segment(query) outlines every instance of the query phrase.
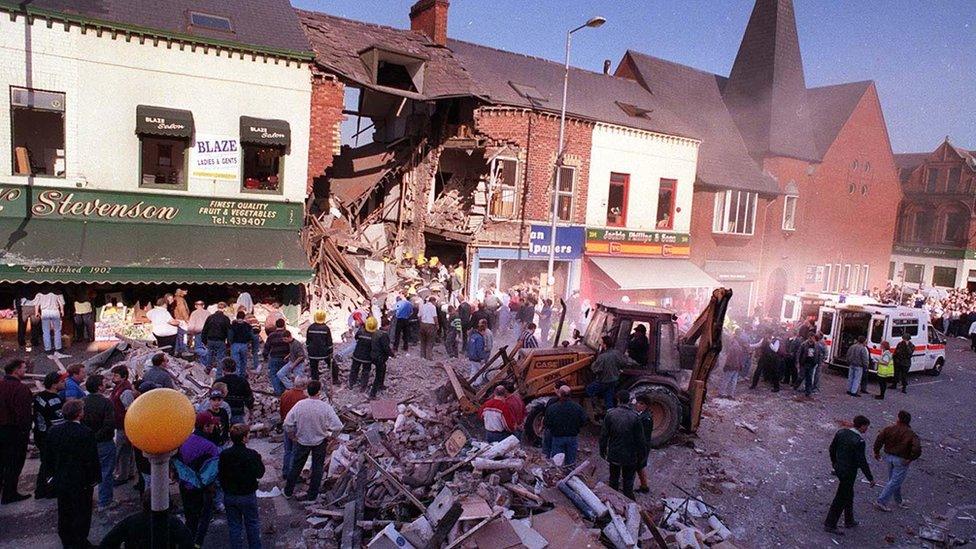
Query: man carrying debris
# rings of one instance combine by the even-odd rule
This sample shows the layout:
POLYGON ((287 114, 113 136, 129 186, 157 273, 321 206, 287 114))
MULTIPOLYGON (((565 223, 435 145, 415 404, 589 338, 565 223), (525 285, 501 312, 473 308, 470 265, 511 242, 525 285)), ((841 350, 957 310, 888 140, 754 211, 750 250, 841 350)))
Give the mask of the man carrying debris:
POLYGON ((483 421, 487 442, 494 443, 503 440, 514 433, 518 420, 516 413, 512 408, 507 400, 508 392, 504 385, 499 384, 494 390, 492 398, 483 404, 479 412, 479 416, 483 421))
POLYGON ((372 349, 373 333, 378 329, 378 320, 374 317, 369 317, 356 333, 355 338, 355 345, 353 353, 348 386, 351 391, 358 383, 362 392, 366 392, 372 361, 372 349))
POLYGON ((639 465, 647 456, 646 440, 639 415, 629 404, 630 394, 622 389, 615 394, 619 405, 609 410, 605 416, 600 441, 600 454, 609 464, 609 486, 615 490, 621 490, 626 497, 634 499, 634 480, 639 465))
POLYGON ((908 508, 902 498, 901 487, 906 477, 910 464, 921 456, 921 445, 919 436, 910 428, 911 414, 903 410, 898 412, 898 418, 896 423, 884 428, 879 434, 873 446, 875 460, 881 461, 882 457, 880 451, 884 449, 884 460, 888 465, 889 479, 881 494, 875 502, 875 507, 886 512, 892 511, 887 504, 892 499, 903 509, 908 508))
POLYGON ((838 489, 829 509, 824 525, 827 532, 836 535, 844 535, 837 527, 838 520, 843 512, 847 529, 859 525, 853 516, 854 487, 858 471, 862 471, 873 487, 876 485, 865 455, 866 445, 862 435, 869 429, 870 421, 865 417, 860 415, 853 418, 853 427, 841 429, 836 433, 829 449, 830 457, 834 472, 838 479, 838 489))
POLYGON ((293 497, 295 485, 307 459, 311 456, 312 461, 311 466, 312 473, 307 492, 304 499, 310 501, 317 499, 322 482, 327 442, 330 434, 341 430, 343 426, 335 411, 330 403, 318 397, 322 384, 317 381, 311 381, 307 388, 308 397, 296 403, 288 413, 283 424, 286 435, 293 438, 297 445, 284 492, 285 496, 289 498, 293 497))
POLYGON ((333 359, 333 341, 331 330, 326 322, 326 312, 322 310, 316 310, 313 316, 313 322, 308 328, 306 334, 306 344, 309 361, 311 380, 319 380, 320 374, 320 363, 331 371, 332 386, 337 386, 339 382, 338 368, 333 359))
POLYGON ((569 465, 576 461, 578 449, 578 436, 581 429, 587 422, 587 415, 583 408, 573 400, 569 398, 572 391, 568 385, 562 384, 556 390, 557 398, 555 402, 546 405, 545 412, 544 426, 550 439, 546 449, 547 457, 552 458, 559 453, 564 455, 563 465, 569 465))

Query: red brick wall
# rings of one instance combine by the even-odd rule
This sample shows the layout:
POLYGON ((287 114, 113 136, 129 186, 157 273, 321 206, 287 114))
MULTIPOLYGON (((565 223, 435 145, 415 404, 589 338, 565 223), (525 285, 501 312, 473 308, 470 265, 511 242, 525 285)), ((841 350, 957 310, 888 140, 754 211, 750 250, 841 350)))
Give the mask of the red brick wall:
POLYGON ((333 157, 337 153, 341 143, 340 130, 339 126, 344 117, 342 113, 344 102, 344 84, 327 75, 312 74, 312 87, 310 117, 310 135, 307 192, 311 193, 312 180, 323 173, 325 169, 332 165, 333 157))
POLYGON ((766 228, 766 241, 761 280, 764 290, 760 295, 769 299, 770 278, 776 268, 784 269, 787 276, 787 292, 819 289, 818 284, 804 283, 804 272, 807 265, 838 264, 869 264, 869 287, 883 286, 886 280, 901 190, 887 132, 876 89, 871 85, 819 165, 783 158, 770 158, 765 161, 764 169, 772 174, 784 189, 792 179, 799 190, 796 232, 782 231, 783 198, 778 198, 769 209, 766 228), (863 167, 870 162, 870 170, 865 172, 863 167), (851 183, 856 187, 854 193, 849 192, 851 183), (859 170, 852 169, 855 159, 859 170), (861 193, 865 185, 868 193, 861 193))
POLYGON ((419 0, 411 9, 410 17, 412 31, 424 34, 437 44, 446 45, 447 41, 447 29, 449 4, 447 0, 419 0))

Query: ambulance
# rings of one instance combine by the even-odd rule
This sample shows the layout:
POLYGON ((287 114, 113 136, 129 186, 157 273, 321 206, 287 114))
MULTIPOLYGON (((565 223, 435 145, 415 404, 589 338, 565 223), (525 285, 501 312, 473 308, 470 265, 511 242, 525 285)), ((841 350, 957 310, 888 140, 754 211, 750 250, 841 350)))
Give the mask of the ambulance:
POLYGON ((929 313, 921 309, 885 304, 830 304, 820 307, 818 315, 817 326, 824 335, 827 348, 826 363, 839 367, 847 367, 846 355, 849 348, 860 336, 864 336, 872 359, 870 371, 876 371, 876 360, 881 354, 881 342, 888 341, 893 352, 905 333, 916 347, 909 372, 925 371, 931 375, 939 375, 944 367, 946 342, 945 336, 931 325, 929 313))
POLYGON ((784 295, 782 304, 780 321, 784 323, 803 321, 809 318, 816 318, 820 307, 829 304, 847 303, 859 305, 875 304, 879 302, 870 296, 822 292, 798 292, 800 293, 784 295))

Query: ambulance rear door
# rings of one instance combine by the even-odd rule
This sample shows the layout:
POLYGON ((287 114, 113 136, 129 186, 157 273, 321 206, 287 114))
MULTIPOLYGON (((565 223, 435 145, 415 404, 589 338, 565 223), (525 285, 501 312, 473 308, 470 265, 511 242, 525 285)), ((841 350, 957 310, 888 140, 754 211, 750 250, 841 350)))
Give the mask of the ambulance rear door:
POLYGON ((834 361, 836 344, 835 346, 836 333, 834 333, 838 327, 837 316, 837 312, 836 308, 823 306, 819 309, 817 324, 819 331, 824 334, 824 342, 827 347, 827 355, 824 360, 830 364, 834 361))

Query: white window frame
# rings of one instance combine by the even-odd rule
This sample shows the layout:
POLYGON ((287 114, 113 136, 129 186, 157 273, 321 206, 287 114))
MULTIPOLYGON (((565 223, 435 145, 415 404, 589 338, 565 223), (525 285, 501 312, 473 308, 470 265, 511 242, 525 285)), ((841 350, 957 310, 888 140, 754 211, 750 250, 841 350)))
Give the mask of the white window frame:
POLYGON ((489 216, 493 219, 514 219, 518 216, 519 202, 518 182, 521 168, 518 158, 513 156, 497 156, 491 160, 490 169, 490 174, 488 184, 488 200, 487 209, 489 216), (495 194, 500 191, 504 192, 509 189, 513 196, 512 201, 513 205, 511 215, 498 214, 493 211, 493 206, 495 198, 495 194), (498 180, 499 170, 499 164, 503 161, 512 161, 515 165, 515 175, 514 179, 515 185, 510 187, 502 185, 498 180))
POLYGON ((796 220, 798 199, 798 195, 786 195, 784 199, 783 217, 782 224, 782 229, 786 231, 796 231, 796 220), (787 212, 792 211, 791 219, 788 220, 787 212))
POLYGON ((832 272, 832 265, 828 263, 824 265, 823 291, 827 292, 830 291, 830 279, 832 272))
POLYGON ((738 190, 727 190, 715 193, 715 209, 713 215, 713 233, 748 236, 754 235, 755 229, 756 212, 758 208, 758 193, 738 190), (741 230, 736 225, 742 207, 745 206, 747 215, 751 203, 751 214, 748 220, 748 230, 741 230), (731 211, 732 196, 736 197, 737 209, 736 213, 731 211), (730 214, 734 214, 734 218, 730 218, 730 214))
POLYGON ((843 291, 850 292, 851 287, 851 283, 852 267, 850 264, 844 264, 842 272, 843 273, 842 280, 842 284, 839 284, 840 290, 843 291))
POLYGON ((868 289, 869 283, 869 265, 864 263, 861 267, 861 276, 862 280, 861 293, 866 292, 869 288, 868 289))
POLYGON ((833 292, 839 292, 842 273, 842 264, 834 264, 834 270, 837 276, 836 276, 833 284, 831 290, 833 292))
POLYGON ((567 169, 571 171, 572 175, 570 187, 570 191, 561 191, 556 184, 555 176, 553 182, 553 200, 557 202, 549 204, 552 208, 551 211, 556 210, 558 216, 558 210, 555 206, 561 196, 568 196, 570 200, 569 215, 568 219, 557 218, 557 221, 569 223, 573 222, 573 214, 575 206, 575 189, 577 170, 577 166, 567 165, 558 166, 554 175, 559 173, 559 170, 567 169))

